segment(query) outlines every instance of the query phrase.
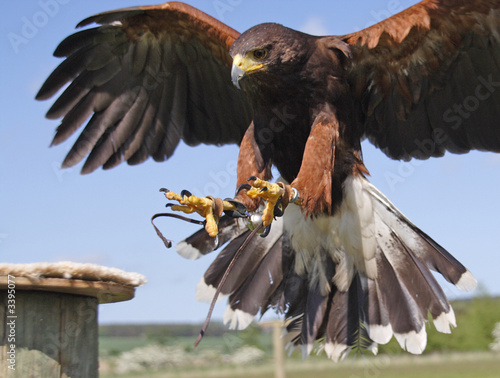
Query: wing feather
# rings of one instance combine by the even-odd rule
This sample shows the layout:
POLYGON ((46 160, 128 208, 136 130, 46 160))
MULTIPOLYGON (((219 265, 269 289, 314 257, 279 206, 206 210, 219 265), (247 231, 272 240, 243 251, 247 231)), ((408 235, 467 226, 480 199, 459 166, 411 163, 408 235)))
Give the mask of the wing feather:
POLYGON ((343 36, 343 40, 350 44, 353 51, 353 62, 349 73, 353 91, 358 103, 364 126, 364 135, 391 158, 407 160, 414 158, 424 159, 433 156, 442 156, 446 150, 455 153, 464 153, 474 149, 500 152, 500 136, 498 104, 500 100, 500 74, 498 57, 500 53, 500 2, 488 0, 424 0, 400 13, 364 30, 343 36))
POLYGON ((86 126, 64 162, 64 166, 71 166, 88 157, 81 173, 89 173, 101 166, 110 168, 125 160, 130 164, 138 164, 150 156, 160 162, 170 157, 181 139, 189 145, 239 143, 251 120, 252 110, 244 95, 233 86, 230 79, 231 60, 228 50, 240 33, 200 11, 183 3, 171 2, 155 6, 131 8, 101 13, 83 20, 78 27, 96 23, 102 26, 77 32, 63 40, 53 55, 66 58, 48 78, 39 91, 36 99, 43 100, 52 97, 68 83, 70 84, 47 112, 47 118, 63 118, 53 141, 53 145, 63 142, 88 121, 86 126))

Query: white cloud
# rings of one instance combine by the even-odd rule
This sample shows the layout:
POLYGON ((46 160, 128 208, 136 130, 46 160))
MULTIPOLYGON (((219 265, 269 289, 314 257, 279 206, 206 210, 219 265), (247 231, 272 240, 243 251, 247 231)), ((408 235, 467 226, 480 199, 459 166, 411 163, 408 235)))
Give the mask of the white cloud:
POLYGON ((108 256, 102 253, 94 252, 96 253, 90 252, 82 255, 72 254, 65 254, 57 256, 54 260, 55 262, 61 261, 68 261, 80 263, 89 263, 101 265, 105 265, 110 263, 108 256))
POLYGON ((299 29, 302 32, 314 35, 328 35, 329 33, 327 28, 325 25, 325 20, 322 18, 318 16, 311 16, 307 18, 305 22, 299 29))

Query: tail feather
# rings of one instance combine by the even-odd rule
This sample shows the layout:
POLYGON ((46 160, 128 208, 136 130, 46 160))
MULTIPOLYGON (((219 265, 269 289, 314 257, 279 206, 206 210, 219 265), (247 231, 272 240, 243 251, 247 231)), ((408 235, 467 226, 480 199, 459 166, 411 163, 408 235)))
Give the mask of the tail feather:
MULTIPOLYGON (((324 334, 324 330, 320 329, 324 327, 324 323, 326 323, 325 315, 328 311, 330 295, 324 295, 322 286, 320 282, 315 282, 313 287, 310 287, 305 301, 304 318, 302 325, 302 342, 305 347, 303 350, 308 355, 311 351, 315 342, 320 334, 324 334)), ((325 262, 326 268, 325 267, 326 276, 331 279, 333 278, 334 270, 334 266, 332 260, 330 259, 325 262)))
MULTIPOLYGON (((281 223, 280 219, 265 239, 256 234, 248 243, 247 248, 248 253, 243 253, 239 259, 235 262, 231 273, 228 277, 221 290, 221 294, 228 295, 236 291, 258 267, 262 260, 279 239, 281 235, 280 229, 281 223)), ((204 276, 200 281, 197 288, 197 299, 201 301, 211 302, 213 296, 212 294, 218 286, 224 273, 233 259, 236 252, 250 234, 248 230, 238 236, 224 248, 207 270, 204 276), (210 295, 206 296, 207 292, 210 295)))
MULTIPOLYGON (((288 322, 286 330, 291 336, 291 347, 302 346, 304 355, 308 355, 316 343, 321 344, 327 355, 334 360, 342 358, 352 349, 362 347, 377 353, 377 344, 385 344, 394 336, 404 350, 417 354, 422 353, 428 341, 425 326, 430 312, 437 331, 448 334, 456 324, 454 313, 443 291, 437 282, 431 270, 441 273, 447 280, 461 289, 472 289, 476 282, 471 273, 443 248, 409 221, 390 201, 363 177, 350 177, 344 182, 344 192, 355 191, 356 195, 346 196, 344 202, 333 216, 320 215, 305 219, 299 210, 287 209, 283 217, 274 223, 270 233, 266 238, 256 237, 252 239, 229 275, 221 293, 229 295, 228 308, 223 319, 233 328, 245 328, 256 315, 264 313, 271 308, 284 315, 288 322), (362 241, 353 244, 353 239, 362 241)), ((211 265, 202 279, 199 291, 212 295, 234 255, 249 233, 229 222, 227 226, 232 229, 223 234, 233 238, 211 265)))
MULTIPOLYGON (((203 302, 211 302, 226 270, 227 270, 237 251, 250 232, 247 231, 238 236, 221 251, 209 267, 198 283, 196 290, 196 300, 203 302)), ((224 285, 221 289, 218 301, 226 297, 234 291, 241 282, 241 277, 231 273, 227 278, 224 285)), ((251 256, 245 253, 246 260, 250 257, 254 257, 254 263, 258 263, 265 251, 261 249, 261 254, 257 253, 251 256)), ((241 259, 234 267, 233 271, 242 270, 241 259)), ((252 272, 247 270, 246 275, 252 272)))
MULTIPOLYGON (((305 309, 305 301, 309 290, 307 278, 306 276, 297 274, 294 268, 296 253, 291 247, 289 238, 284 235, 282 239, 283 251, 283 274, 283 291, 281 307, 286 315, 287 319, 297 318, 296 320, 300 319, 304 313, 305 309)), ((295 326, 297 322, 293 322, 294 323, 287 327, 290 331, 298 329, 295 326)))
MULTIPOLYGON (((379 250, 377 264, 380 270, 379 274, 385 277, 394 274, 393 280, 392 284, 401 287, 411 304, 417 307, 417 312, 412 308, 411 310, 415 315, 420 314, 421 319, 427 318, 427 312, 430 311, 432 316, 436 317, 444 312, 448 312, 450 307, 444 294, 428 267, 423 264, 397 235, 389 229, 383 230, 385 224, 378 224, 378 231, 383 237, 382 242, 378 243, 379 250)), ((376 281, 386 284, 385 279, 376 281)), ((395 296, 391 293, 396 299, 400 299, 395 296)))
POLYGON ((365 277, 361 277, 361 281, 365 295, 363 307, 366 309, 365 312, 366 317, 364 321, 368 328, 369 337, 376 343, 381 344, 385 344, 389 342, 393 335, 393 331, 390 320, 388 310, 382 299, 382 294, 379 286, 376 281, 369 279, 365 277))
POLYGON ((332 294, 330 310, 328 316, 325 344, 325 351, 328 357, 337 362, 348 351, 350 346, 349 341, 349 317, 345 313, 353 312, 353 308, 349 308, 349 292, 346 292, 335 290, 332 294))
MULTIPOLYGON (((380 288, 382 302, 388 313, 392 331, 403 349, 407 350, 412 353, 421 353, 425 347, 425 343, 418 336, 411 344, 412 348, 408 349, 406 345, 408 340, 413 339, 415 335, 422 335, 418 332, 424 330, 425 333, 424 322, 420 310, 413 297, 411 292, 400 282, 397 274, 384 254, 380 252, 378 262, 379 274, 385 278, 377 281, 380 288)), ((370 329, 370 323, 367 328, 370 329)))
POLYGON ((367 189, 374 199, 374 211, 389 228, 398 236, 405 235, 404 240, 409 250, 413 251, 417 258, 426 264, 426 266, 440 273, 447 280, 461 289, 466 291, 473 290, 476 285, 475 279, 465 267, 448 252, 425 233, 416 226, 405 216, 375 187, 367 182, 367 189))
POLYGON ((283 276, 281 261, 281 241, 278 240, 260 262, 251 275, 246 278, 239 288, 230 295, 226 312, 224 315, 224 323, 229 325, 229 329, 244 329, 249 325, 245 323, 246 318, 251 320, 261 311, 265 311, 270 299, 281 284, 283 276))

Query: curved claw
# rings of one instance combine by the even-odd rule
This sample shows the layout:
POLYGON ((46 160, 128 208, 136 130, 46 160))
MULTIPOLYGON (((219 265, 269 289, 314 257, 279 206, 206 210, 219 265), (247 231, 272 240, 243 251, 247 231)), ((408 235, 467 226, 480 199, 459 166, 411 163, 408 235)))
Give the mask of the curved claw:
POLYGON ((164 193, 169 192, 169 190, 165 188, 160 188, 159 191, 162 192, 166 192, 164 193))
POLYGON ((245 190, 250 190, 252 188, 251 185, 250 185, 246 183, 239 185, 236 190, 235 197, 238 193, 239 194, 240 191, 245 190))
POLYGON ((281 196, 277 201, 274 208, 274 216, 277 217, 282 217, 284 213, 284 210, 282 204, 282 202, 283 200, 281 196))
POLYGON ((191 197, 192 195, 192 193, 187 190, 182 190, 181 192, 181 196, 184 197, 184 196, 191 197))
POLYGON ((249 215, 247 211, 247 208, 240 202, 233 199, 225 199, 224 201, 228 202, 233 205, 235 209, 233 210, 224 210, 225 214, 233 218, 247 218, 249 215))
POLYGON ((260 234, 261 238, 262 236, 263 238, 268 236, 270 232, 271 228, 271 224, 267 226, 266 226, 262 234, 260 234))
MULTIPOLYGON (((271 183, 253 176, 248 179, 251 183, 252 188, 245 193, 252 199, 259 198, 265 201, 265 206, 262 215, 262 222, 266 228, 272 221, 274 217, 274 212, 277 202, 280 200, 284 193, 283 184, 277 183, 271 183)), ((279 215, 281 216, 283 212, 283 205, 278 211, 279 215)))

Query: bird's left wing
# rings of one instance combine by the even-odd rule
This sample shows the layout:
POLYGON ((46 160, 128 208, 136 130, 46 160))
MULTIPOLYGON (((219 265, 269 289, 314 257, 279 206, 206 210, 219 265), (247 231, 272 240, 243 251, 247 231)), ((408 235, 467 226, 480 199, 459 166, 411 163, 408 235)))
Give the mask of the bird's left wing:
POLYGON ((72 166, 87 157, 81 173, 89 173, 99 167, 110 168, 124 161, 133 164, 141 163, 150 156, 158 162, 170 157, 181 139, 189 145, 239 143, 251 120, 252 111, 243 94, 232 85, 230 78, 231 59, 228 52, 239 33, 208 15, 183 3, 171 2, 160 5, 129 8, 97 14, 80 22, 79 27, 95 23, 102 26, 77 32, 65 39, 57 48, 53 55, 66 58, 44 83, 37 96, 40 100, 50 98, 66 84, 70 83, 48 112, 47 117, 52 119, 63 117, 52 144, 62 143, 91 117, 63 163, 63 167, 72 166))
POLYGON ((455 153, 464 153, 474 149, 500 152, 500 0, 425 0, 367 29, 340 37, 351 46, 353 62, 348 75, 357 102, 362 128, 361 133, 392 158, 407 160, 414 158, 424 159, 434 156, 442 156, 446 150, 455 153))

